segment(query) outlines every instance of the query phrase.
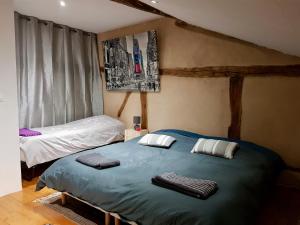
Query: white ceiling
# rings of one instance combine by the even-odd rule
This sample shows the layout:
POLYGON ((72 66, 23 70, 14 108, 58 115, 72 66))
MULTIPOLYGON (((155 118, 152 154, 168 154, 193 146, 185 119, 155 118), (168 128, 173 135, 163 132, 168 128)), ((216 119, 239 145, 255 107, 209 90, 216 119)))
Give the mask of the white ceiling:
POLYGON ((98 33, 145 21, 158 18, 158 16, 127 7, 113 2, 109 0, 65 0, 66 4, 66 7, 61 7, 58 0, 14 0, 14 4, 15 10, 22 14, 33 16, 46 20, 50 20, 60 24, 68 25, 75 28, 82 29, 86 31, 98 33))
MULTIPOLYGON (((204 28, 225 34, 263 46, 281 51, 290 54, 300 56, 300 0, 158 0, 159 4, 152 4, 150 0, 141 0, 144 2, 184 21, 204 28)), ((67 7, 60 7, 59 0, 14 0, 15 6, 15 10, 23 14, 34 16, 43 19, 97 33, 153 19, 158 18, 158 16, 127 7, 113 2, 109 0, 65 0, 67 7)))
POLYGON ((184 21, 204 28, 225 34, 263 46, 281 51, 290 54, 300 56, 300 0, 158 0, 159 4, 152 4, 147 0, 142 1, 184 21))

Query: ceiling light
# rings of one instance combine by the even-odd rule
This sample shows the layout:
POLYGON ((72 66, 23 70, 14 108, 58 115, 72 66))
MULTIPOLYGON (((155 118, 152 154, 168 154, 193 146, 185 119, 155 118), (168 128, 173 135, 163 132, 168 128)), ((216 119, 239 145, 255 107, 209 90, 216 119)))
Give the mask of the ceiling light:
POLYGON ((65 7, 66 5, 65 1, 60 1, 60 6, 65 7))
POLYGON ((159 2, 155 0, 152 0, 151 3, 156 4, 159 2))

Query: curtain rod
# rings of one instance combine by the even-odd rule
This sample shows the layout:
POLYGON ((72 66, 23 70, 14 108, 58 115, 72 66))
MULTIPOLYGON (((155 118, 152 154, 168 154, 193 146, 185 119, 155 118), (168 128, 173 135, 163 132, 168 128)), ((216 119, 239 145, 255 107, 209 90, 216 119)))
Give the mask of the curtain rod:
MULTIPOLYGON (((48 25, 49 22, 52 22, 54 27, 61 29, 64 29, 64 26, 59 24, 57 24, 51 21, 43 20, 37 18, 39 24, 40 23, 46 25, 48 25)), ((65 26, 69 28, 71 32, 75 32, 82 31, 83 34, 86 35, 90 35, 95 33, 85 31, 78 29, 72 28, 68 26, 65 26)), ((21 19, 26 19, 28 21, 32 20, 31 19, 31 17, 23 15, 18 13, 18 15, 19 15, 21 19)))

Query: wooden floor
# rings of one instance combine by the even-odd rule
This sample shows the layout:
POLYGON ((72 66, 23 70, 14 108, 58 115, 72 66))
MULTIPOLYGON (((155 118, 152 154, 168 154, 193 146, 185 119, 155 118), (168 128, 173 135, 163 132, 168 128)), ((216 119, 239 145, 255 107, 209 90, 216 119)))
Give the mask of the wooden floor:
MULTIPOLYGON (((31 202, 36 199, 53 193, 52 190, 45 188, 42 191, 34 192, 36 179, 31 182, 23 181, 23 191, 0 198, 0 225, 41 225, 49 223, 55 225, 72 225, 73 223, 61 215, 52 210, 37 203, 31 202)), ((267 202, 260 216, 258 225, 300 225, 300 191, 298 190, 283 188, 281 187, 276 189, 267 202)))
POLYGON ((32 182, 23 181, 23 191, 19 192, 9 195, 0 198, 0 225, 43 225, 49 223, 53 225, 76 225, 73 223, 60 214, 59 214, 52 210, 37 203, 31 202, 36 199, 53 193, 53 191, 49 189, 45 188, 41 191, 37 192, 34 191, 35 187, 36 180, 30 181, 32 182))

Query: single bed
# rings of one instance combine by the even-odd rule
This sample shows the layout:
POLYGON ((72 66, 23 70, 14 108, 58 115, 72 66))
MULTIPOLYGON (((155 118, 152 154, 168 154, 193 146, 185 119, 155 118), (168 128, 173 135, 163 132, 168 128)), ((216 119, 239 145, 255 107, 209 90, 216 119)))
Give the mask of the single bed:
POLYGON ((206 136, 179 130, 162 130, 155 133, 170 135, 178 140, 168 149, 144 146, 137 144, 140 137, 124 143, 118 143, 75 154, 64 158, 57 161, 44 172, 38 181, 37 191, 46 186, 72 195, 106 211, 116 213, 126 220, 134 221, 138 224, 151 225, 253 225, 260 207, 263 198, 274 183, 275 178, 284 165, 280 157, 272 151, 248 142, 239 141, 240 148, 232 160, 201 154, 191 154, 190 152, 198 138, 206 136), (166 172, 175 172, 180 175, 217 181, 219 189, 216 193, 206 200, 197 199, 177 192, 156 186, 151 183, 151 177, 166 172), (99 170, 80 164, 74 160, 80 155, 87 154, 93 152, 98 152, 107 157, 121 160, 121 166, 103 170, 99 170))
POLYGON ((112 143, 118 141, 123 140, 124 136, 124 124, 117 119, 104 115, 86 118, 65 124, 40 128, 33 128, 33 130, 41 132, 43 135, 28 137, 20 137, 20 147, 21 161, 25 162, 28 168, 30 168, 36 165, 46 163, 80 151, 97 147, 112 143))

